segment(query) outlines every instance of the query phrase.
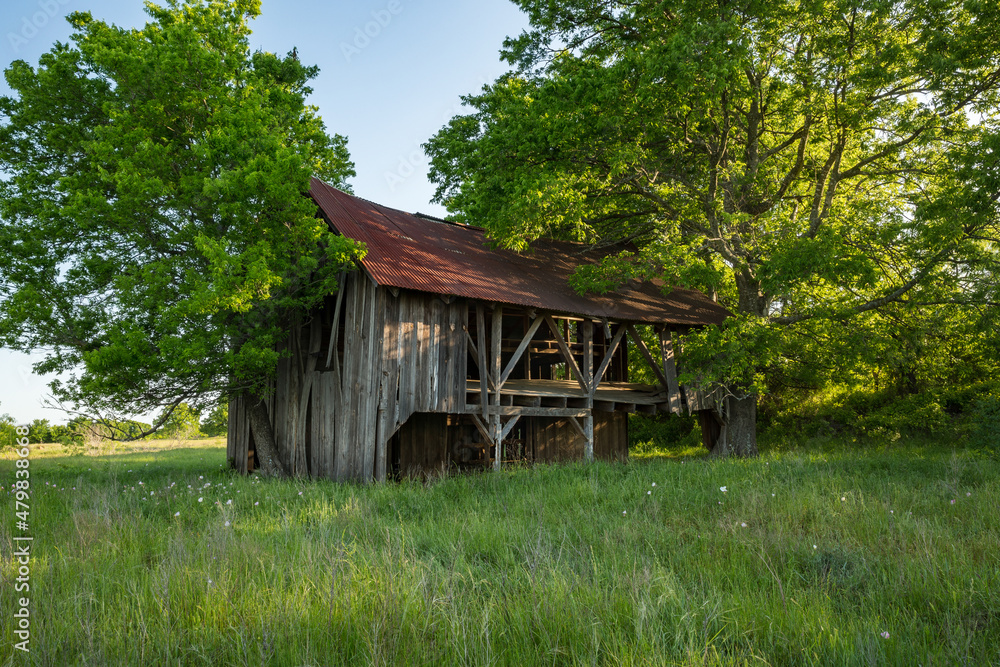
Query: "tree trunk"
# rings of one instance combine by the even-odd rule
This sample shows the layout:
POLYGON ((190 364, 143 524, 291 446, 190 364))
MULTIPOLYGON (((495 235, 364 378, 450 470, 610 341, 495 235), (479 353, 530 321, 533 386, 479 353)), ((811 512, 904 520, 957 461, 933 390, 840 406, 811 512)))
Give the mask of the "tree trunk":
POLYGON ((712 456, 717 457, 737 456, 742 457, 756 457, 758 453, 756 438, 756 420, 757 396, 752 394, 744 398, 740 399, 731 396, 726 399, 725 417, 721 431, 711 450, 712 456))
MULTIPOLYGON (((721 432, 711 449, 713 456, 725 457, 729 456, 754 457, 758 455, 756 435, 756 423, 757 395, 753 393, 739 400, 734 396, 726 397, 721 432)), ((763 318, 768 310, 769 299, 762 291, 759 280, 746 268, 735 273, 739 311, 763 318)), ((744 388, 737 386, 732 391, 740 392, 744 388)))
POLYGON ((277 448, 273 429, 263 400, 258 397, 246 396, 246 410, 251 431, 254 441, 256 456, 262 474, 266 477, 287 477, 288 475, 281 461, 277 448))

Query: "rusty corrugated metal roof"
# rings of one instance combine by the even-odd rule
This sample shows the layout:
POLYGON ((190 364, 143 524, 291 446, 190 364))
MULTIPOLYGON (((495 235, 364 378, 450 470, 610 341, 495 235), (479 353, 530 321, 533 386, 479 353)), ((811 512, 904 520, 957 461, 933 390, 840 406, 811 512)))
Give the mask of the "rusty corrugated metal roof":
POLYGON ((482 229, 421 218, 350 195, 314 178, 309 193, 337 232, 367 245, 368 251, 361 263, 377 284, 400 288, 536 308, 567 314, 634 322, 696 325, 721 323, 730 313, 700 292, 676 288, 665 294, 659 281, 640 282, 633 281, 606 295, 579 295, 567 282, 576 266, 597 262, 598 256, 582 244, 553 241, 539 241, 533 244, 531 252, 523 254, 489 247, 482 229))

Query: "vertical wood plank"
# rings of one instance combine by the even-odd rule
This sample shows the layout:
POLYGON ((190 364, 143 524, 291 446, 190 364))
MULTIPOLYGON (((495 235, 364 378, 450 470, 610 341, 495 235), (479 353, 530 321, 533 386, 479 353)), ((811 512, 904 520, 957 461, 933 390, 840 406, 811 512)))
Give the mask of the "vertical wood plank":
POLYGON ((681 409, 680 392, 677 377, 676 366, 672 341, 671 332, 665 328, 661 328, 659 331, 661 354, 663 369, 667 382, 669 404, 671 413, 681 415, 681 409))
POLYGON ((353 416, 357 411, 356 380, 355 367, 356 363, 357 329, 356 325, 360 303, 358 286, 359 280, 357 271, 348 276, 345 298, 345 322, 343 347, 344 351, 341 372, 341 409, 336 422, 336 444, 334 468, 334 480, 343 481, 349 478, 351 463, 351 450, 354 438, 353 428, 354 424, 353 416))
POLYGON ((362 323, 362 343, 359 373, 359 403, 357 432, 358 437, 354 479, 364 482, 370 481, 374 467, 374 448, 376 411, 372 408, 378 404, 377 386, 373 385, 374 358, 373 350, 375 334, 374 327, 376 308, 376 290, 371 280, 366 275, 362 283, 365 295, 365 308, 362 323))
POLYGON ((483 419, 488 422, 488 403, 489 367, 487 364, 487 358, 488 352, 486 348, 485 313, 485 309, 482 302, 477 302, 476 307, 477 329, 477 344, 479 360, 480 384, 481 404, 483 419))
POLYGON ((588 412, 584 420, 585 441, 584 446, 584 460, 589 462, 594 460, 594 426, 593 407, 595 382, 594 373, 594 351, 593 347, 594 333, 594 324, 592 320, 586 319, 581 324, 581 336, 583 348, 582 363, 582 373, 588 385, 587 406, 588 412))
POLYGON ((342 379, 340 371, 331 373, 325 384, 325 393, 328 403, 325 422, 327 444, 324 450, 325 461, 324 466, 327 478, 336 480, 336 459, 338 448, 338 434, 337 429, 339 421, 343 419, 343 404, 342 379))
MULTIPOLYGON (((490 343, 491 349, 490 372, 496 384, 494 388, 492 406, 499 408, 501 401, 499 379, 501 375, 502 359, 502 332, 503 306, 497 303, 492 313, 491 324, 491 338, 490 343)), ((499 470, 502 464, 503 456, 501 430, 501 417, 498 410, 490 416, 491 435, 495 449, 494 469, 499 470)))
POLYGON ((232 469, 242 472, 239 467, 238 460, 238 446, 234 426, 235 408, 237 399, 231 399, 228 401, 227 422, 227 459, 232 469))
POLYGON ((375 481, 385 482, 387 465, 387 441, 394 429, 392 423, 396 408, 396 396, 398 384, 398 352, 397 339, 398 317, 398 301, 386 289, 383 295, 382 322, 382 368, 380 388, 380 398, 377 428, 375 462, 375 481))
POLYGON ((371 311, 367 333, 368 341, 367 348, 368 360, 366 376, 367 383, 366 396, 364 455, 362 466, 362 481, 369 483, 376 478, 376 469, 377 441, 380 435, 379 422, 382 399, 382 336, 384 329, 384 303, 387 292, 386 288, 378 288, 370 279, 366 284, 371 301, 371 311))
POLYGON ((468 369, 468 338, 465 334, 468 318, 468 304, 464 301, 459 301, 454 304, 453 314, 454 318, 453 359, 455 359, 454 376, 453 403, 452 410, 456 412, 466 404, 466 396, 468 369))

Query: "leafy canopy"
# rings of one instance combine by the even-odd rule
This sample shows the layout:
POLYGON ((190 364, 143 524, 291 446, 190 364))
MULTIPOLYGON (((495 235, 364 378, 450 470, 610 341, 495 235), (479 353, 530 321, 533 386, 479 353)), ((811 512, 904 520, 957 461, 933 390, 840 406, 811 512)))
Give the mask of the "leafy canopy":
POLYGON ((318 69, 300 63, 294 50, 285 57, 248 49, 249 21, 260 14, 260 0, 171 0, 164 6, 145 4, 151 21, 139 29, 118 28, 78 12, 67 18, 76 31, 68 44, 56 43, 35 67, 17 60, 4 73, 15 94, 0 99, 0 169, 8 175, 0 184, 0 344, 16 349, 47 352, 36 372, 71 372, 70 380, 52 385, 57 398, 93 415, 122 415, 186 403, 195 409, 215 401, 218 395, 261 390, 277 364, 274 344, 289 316, 313 306, 336 288, 336 274, 361 249, 329 231, 306 195, 311 174, 342 187, 354 172, 343 136, 328 134, 316 108, 304 103, 318 69))
POLYGON ((841 322, 854 315, 905 303, 996 303, 997 195, 1000 191, 998 101, 1000 78, 1000 4, 975 0, 691 1, 515 0, 529 16, 533 29, 506 43, 503 54, 513 70, 465 101, 471 113, 453 118, 427 145, 438 197, 459 219, 487 226, 499 243, 522 251, 536 237, 553 236, 601 244, 615 252, 603 266, 577 274, 577 288, 604 291, 631 277, 652 276, 712 292, 737 315, 726 329, 691 338, 686 353, 702 348, 702 365, 745 386, 761 386, 761 368, 785 362, 797 324, 813 320, 841 322))

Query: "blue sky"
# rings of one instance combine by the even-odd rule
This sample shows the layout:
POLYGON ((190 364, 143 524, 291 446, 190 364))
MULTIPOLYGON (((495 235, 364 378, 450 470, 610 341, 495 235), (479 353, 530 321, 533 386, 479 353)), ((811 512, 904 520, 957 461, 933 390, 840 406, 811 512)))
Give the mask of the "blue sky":
MULTIPOLYGON (((358 175, 351 181, 356 195, 407 211, 444 214, 442 207, 430 203, 434 188, 426 178, 427 163, 420 146, 461 109, 460 96, 474 92, 506 70, 497 56, 504 37, 518 34, 528 26, 526 18, 509 0, 353 0, 349 2, 310 2, 298 0, 263 0, 261 17, 253 23, 252 47, 283 54, 296 47, 301 61, 321 67, 310 102, 319 108, 329 130, 345 135, 358 175)), ((71 30, 62 17, 74 11, 90 11, 95 17, 121 26, 141 26, 147 19, 141 0, 5 0, 0 6, 0 61, 4 68, 17 58, 32 64, 57 41, 67 41, 71 30)), ((48 380, 31 374, 32 356, 0 349, 0 413, 9 413, 21 422, 43 417, 55 422, 65 421, 63 413, 42 408, 48 380)), ((5 82, 0 82, 0 94, 11 93, 5 82)))

